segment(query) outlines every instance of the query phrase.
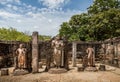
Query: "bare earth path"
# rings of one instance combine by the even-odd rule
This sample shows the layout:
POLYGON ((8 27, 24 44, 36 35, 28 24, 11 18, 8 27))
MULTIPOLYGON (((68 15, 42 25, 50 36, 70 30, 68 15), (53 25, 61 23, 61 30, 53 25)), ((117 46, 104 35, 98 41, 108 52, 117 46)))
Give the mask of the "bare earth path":
MULTIPOLYGON (((31 74, 31 73, 26 75, 16 76, 8 75, 10 76, 0 76, 0 82, 120 82, 120 75, 113 72, 108 71, 102 72, 101 71, 95 72, 77 72, 77 69, 75 68, 71 68, 71 70, 66 73, 60 74, 50 74, 46 72, 43 72, 35 74, 31 74)), ((120 72, 119 70, 118 72, 120 72)))

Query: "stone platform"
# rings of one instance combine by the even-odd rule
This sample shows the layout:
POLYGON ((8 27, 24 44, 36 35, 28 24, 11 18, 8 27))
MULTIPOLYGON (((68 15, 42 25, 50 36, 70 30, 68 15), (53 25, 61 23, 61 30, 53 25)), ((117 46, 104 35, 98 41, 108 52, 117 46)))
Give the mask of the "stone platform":
POLYGON ((59 74, 67 72, 68 71, 64 68, 51 68, 48 72, 48 73, 53 74, 59 74))
POLYGON ((9 74, 9 70, 6 68, 2 68, 0 71, 0 76, 10 75, 9 74))
POLYGON ((29 72, 26 70, 22 69, 18 69, 14 71, 13 74, 15 76, 28 74, 29 72))
POLYGON ((96 67, 86 67, 85 70, 86 71, 94 72, 98 71, 96 67))

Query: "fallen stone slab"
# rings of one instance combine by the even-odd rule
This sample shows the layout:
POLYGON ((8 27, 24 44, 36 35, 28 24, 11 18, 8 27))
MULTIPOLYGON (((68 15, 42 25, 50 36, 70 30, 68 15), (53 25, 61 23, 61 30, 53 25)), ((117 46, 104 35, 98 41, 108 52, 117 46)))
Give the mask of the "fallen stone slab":
POLYGON ((48 72, 48 73, 53 74, 59 74, 67 72, 68 71, 64 68, 51 68, 48 72))
POLYGON ((86 67, 84 71, 94 72, 98 71, 96 67, 86 67))
POLYGON ((29 72, 26 70, 22 69, 18 69, 14 71, 13 74, 15 76, 28 74, 29 72))
POLYGON ((106 66, 106 71, 115 71, 117 69, 114 67, 110 66, 106 66))

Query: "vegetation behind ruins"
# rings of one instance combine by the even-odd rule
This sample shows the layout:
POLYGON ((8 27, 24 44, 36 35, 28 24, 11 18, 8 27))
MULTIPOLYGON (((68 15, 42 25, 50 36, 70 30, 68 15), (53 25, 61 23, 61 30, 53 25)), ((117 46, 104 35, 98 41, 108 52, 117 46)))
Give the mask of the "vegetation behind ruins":
MULTIPOLYGON (((0 28, 0 40, 11 41, 20 41, 27 42, 31 41, 31 35, 29 33, 25 32, 20 32, 18 31, 14 28, 7 28, 9 29, 2 27, 4 28, 0 28)), ((52 38, 50 36, 40 35, 39 36, 39 40, 46 41, 46 40, 50 40, 52 38)))
POLYGON ((94 0, 93 6, 92 4, 88 9, 86 13, 79 14, 72 16, 70 20, 68 21, 70 22, 63 22, 61 25, 61 29, 60 27, 59 33, 61 36, 65 36, 66 37, 71 41, 75 40, 88 41, 97 41, 104 40, 106 39, 120 36, 120 1, 116 0, 94 0))

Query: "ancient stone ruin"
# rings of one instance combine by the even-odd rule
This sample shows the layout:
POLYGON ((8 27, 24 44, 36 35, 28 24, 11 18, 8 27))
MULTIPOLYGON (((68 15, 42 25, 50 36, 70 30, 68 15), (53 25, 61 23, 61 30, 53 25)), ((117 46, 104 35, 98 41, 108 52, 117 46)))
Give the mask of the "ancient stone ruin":
POLYGON ((13 74, 16 75, 20 75, 30 73, 39 73, 39 67, 43 67, 42 65, 46 66, 45 67, 44 71, 51 73, 60 73, 67 72, 69 69, 69 65, 71 65, 74 67, 78 67, 78 70, 84 71, 88 67, 96 67, 94 64, 97 62, 101 63, 101 64, 97 70, 106 70, 105 67, 106 64, 111 65, 116 67, 120 67, 120 53, 119 55, 120 49, 120 39, 119 37, 115 38, 100 42, 78 42, 80 41, 68 42, 66 38, 57 37, 55 40, 54 38, 49 41, 45 41, 43 42, 38 40, 38 32, 33 32, 32 39, 32 41, 25 43, 26 42, 12 41, 0 41, 0 68, 2 72, 3 75, 8 75, 7 71, 8 71, 7 67, 14 67, 15 68, 13 74), (88 55, 90 51, 88 48, 90 44, 91 45, 93 50, 94 56, 90 56, 93 58, 88 59, 88 55), (21 50, 19 48, 20 43, 24 45, 23 50, 23 51, 21 50), (22 53, 19 51, 22 51, 23 55, 25 55, 26 56, 22 56, 23 60, 20 59, 21 58, 19 53, 22 53), (82 64, 82 67, 79 67, 78 64, 82 64), (19 60, 19 59, 22 63, 20 65, 19 60), (87 53, 86 51, 87 49, 87 53), (24 51, 25 50, 25 53, 24 51))

